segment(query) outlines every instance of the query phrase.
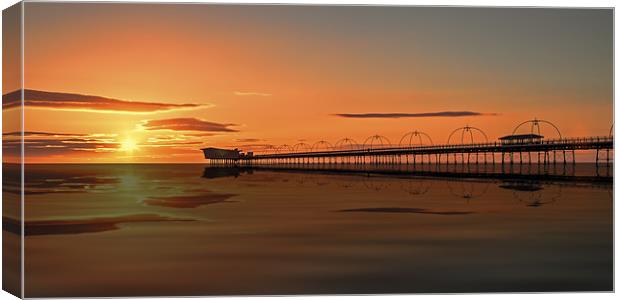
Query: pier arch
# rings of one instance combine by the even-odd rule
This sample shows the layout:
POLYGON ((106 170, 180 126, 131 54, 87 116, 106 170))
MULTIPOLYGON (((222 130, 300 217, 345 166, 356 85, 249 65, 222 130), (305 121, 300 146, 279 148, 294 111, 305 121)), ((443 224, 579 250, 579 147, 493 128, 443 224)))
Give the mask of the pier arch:
POLYGON ((392 144, 389 140, 389 139, 384 136, 376 134, 374 135, 369 137, 364 141, 363 146, 364 149, 368 149, 370 150, 383 148, 387 148, 392 146, 392 144))
POLYGON ((541 135, 541 124, 545 124, 551 126, 559 136, 559 139, 562 139, 562 135, 560 130, 558 126, 551 122, 550 121, 533 118, 535 119, 525 121, 517 125, 514 129, 512 133, 514 136, 522 126, 529 124, 530 126, 530 130, 528 133, 534 134, 541 135))
POLYGON ((334 144, 334 149, 337 150, 358 150, 360 147, 359 142, 358 144, 355 140, 348 138, 343 138, 339 140, 334 144))
POLYGON ((459 136, 458 133, 460 133, 460 144, 466 144, 466 139, 469 138, 470 144, 476 144, 475 133, 479 135, 484 139, 483 143, 488 143, 488 137, 482 129, 467 125, 466 126, 458 128, 451 132, 448 137, 447 144, 450 144, 453 137, 457 138, 459 136))
POLYGON ((399 143, 399 147, 412 147, 416 145, 416 140, 419 141, 417 145, 422 146, 433 145, 433 143, 432 139, 429 135, 424 132, 418 131, 419 130, 415 130, 405 134, 400 140, 399 143), (423 141, 427 140, 429 144, 427 144, 423 141))
POLYGON ((295 153, 304 152, 311 152, 312 150, 312 146, 306 143, 302 142, 293 145, 293 150, 295 153))
POLYGON ((317 152, 330 151, 334 148, 332 144, 324 140, 322 140, 313 144, 311 148, 313 152, 317 152))

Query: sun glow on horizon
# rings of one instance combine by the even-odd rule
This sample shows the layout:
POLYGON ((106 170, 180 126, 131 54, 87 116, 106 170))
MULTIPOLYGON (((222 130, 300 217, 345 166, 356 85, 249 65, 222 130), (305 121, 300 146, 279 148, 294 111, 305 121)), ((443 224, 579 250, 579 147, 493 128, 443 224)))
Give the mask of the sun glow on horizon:
MULTIPOLYGON (((23 136, 28 161, 40 163, 80 162, 99 163, 204 163, 204 157, 199 149, 205 146, 269 154, 284 144, 295 145, 305 141, 310 147, 321 140, 334 144, 346 138, 360 144, 373 135, 382 135, 395 144, 413 130, 426 133, 438 144, 444 144, 455 129, 468 125, 482 129, 490 142, 511 133, 518 124, 535 116, 555 123, 566 137, 608 135, 613 119, 613 69, 613 11, 598 10, 520 10, 491 10, 479 8, 454 9, 449 17, 437 8, 328 8, 189 5, 162 6, 145 4, 124 10, 112 2, 87 5, 65 3, 56 5, 52 13, 44 13, 52 3, 28 3, 31 13, 22 21, 28 30, 22 36, 16 28, 14 43, 24 40, 23 71, 27 78, 23 83, 20 76, 7 77, 4 90, 5 139, 13 139, 13 148, 3 150, 16 161, 22 160, 19 142, 23 136), (539 25, 554 22, 553 30, 539 25), (578 42, 587 48, 570 47, 578 42), (463 41, 464 35, 477 43, 463 41), (79 30, 66 30, 78 24, 79 30)), ((557 135, 554 130, 541 134, 550 137, 557 135)), ((19 64, 10 67, 19 72, 19 64)))
POLYGON ((119 150, 125 152, 133 152, 140 149, 136 141, 131 138, 126 138, 126 139, 122 141, 120 145, 119 150))

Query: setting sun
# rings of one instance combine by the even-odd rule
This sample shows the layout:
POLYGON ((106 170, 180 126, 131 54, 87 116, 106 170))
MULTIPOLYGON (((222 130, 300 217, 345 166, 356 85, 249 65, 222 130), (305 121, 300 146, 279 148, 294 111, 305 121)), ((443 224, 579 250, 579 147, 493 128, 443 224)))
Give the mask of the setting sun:
POLYGON ((120 145, 119 151, 130 152, 132 152, 139 149, 137 148, 139 148, 137 144, 133 139, 129 138, 126 138, 120 145))

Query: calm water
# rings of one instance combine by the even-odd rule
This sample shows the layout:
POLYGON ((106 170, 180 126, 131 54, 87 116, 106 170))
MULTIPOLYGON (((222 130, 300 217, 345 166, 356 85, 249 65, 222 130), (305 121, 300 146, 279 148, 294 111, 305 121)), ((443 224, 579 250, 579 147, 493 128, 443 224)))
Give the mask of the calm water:
MULTIPOLYGON (((473 178, 413 176, 367 172, 244 170, 213 168, 203 165, 27 165, 25 261, 26 297, 59 296, 204 295, 459 292, 488 292, 612 290, 612 230, 612 185, 610 179, 600 179, 592 165, 579 165, 567 175, 579 175, 579 181, 560 177, 477 177, 473 178)), ((567 174, 557 170, 551 174, 567 174)))

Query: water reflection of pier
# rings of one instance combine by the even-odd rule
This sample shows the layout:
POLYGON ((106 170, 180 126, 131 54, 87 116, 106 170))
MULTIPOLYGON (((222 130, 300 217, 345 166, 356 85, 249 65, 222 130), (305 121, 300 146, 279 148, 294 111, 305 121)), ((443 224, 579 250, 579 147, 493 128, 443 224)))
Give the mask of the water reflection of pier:
POLYGON ((530 207, 539 207, 543 205, 556 202, 562 195, 562 185, 544 185, 535 181, 525 181, 521 180, 519 181, 505 181, 498 186, 504 189, 511 190, 514 198, 530 207))
POLYGON ((469 203, 469 200, 477 198, 483 196, 488 190, 491 181, 488 180, 472 182, 471 180, 448 180, 446 181, 449 192, 456 197, 466 199, 469 203))
MULTIPOLYGON (((403 191, 413 198, 425 196, 435 183, 445 184, 445 189, 441 189, 460 199, 465 199, 468 203, 472 200, 483 197, 491 186, 496 186, 503 190, 510 191, 513 199, 530 207, 538 207, 558 201, 561 197, 563 188, 572 187, 603 189, 611 191, 613 187, 613 176, 601 176, 593 165, 581 165, 583 170, 564 170, 536 168, 521 170, 498 168, 455 168, 449 165, 442 168, 419 168, 414 171, 402 166, 395 166, 379 168, 353 168, 336 164, 331 166, 323 165, 317 165, 311 168, 292 168, 280 165, 268 166, 236 167, 219 167, 209 166, 204 169, 203 178, 228 177, 232 176, 236 177, 246 174, 269 172, 294 174, 295 182, 301 186, 311 185, 319 187, 332 185, 336 185, 341 188, 355 188, 378 192, 397 189, 403 191), (340 175, 349 180, 334 180, 332 176, 340 175), (569 173, 578 175, 565 175, 569 173)), ((607 170, 607 174, 613 174, 612 170, 607 170)))
POLYGON ((262 170, 267 171, 289 172, 298 173, 349 174, 382 175, 404 177, 425 177, 423 176, 450 178, 512 179, 518 179, 544 181, 550 181, 608 183, 613 182, 613 165, 605 166, 597 166, 593 164, 587 164, 548 166, 538 165, 527 166, 475 165, 427 165, 423 166, 409 165, 382 165, 378 166, 358 165, 326 164, 295 165, 283 164, 275 164, 273 165, 237 166, 223 165, 211 165, 205 169, 204 177, 216 177, 220 174, 226 176, 238 176, 242 173, 262 170))

